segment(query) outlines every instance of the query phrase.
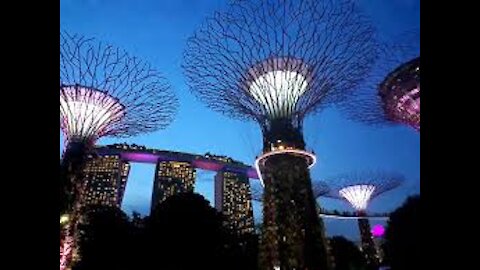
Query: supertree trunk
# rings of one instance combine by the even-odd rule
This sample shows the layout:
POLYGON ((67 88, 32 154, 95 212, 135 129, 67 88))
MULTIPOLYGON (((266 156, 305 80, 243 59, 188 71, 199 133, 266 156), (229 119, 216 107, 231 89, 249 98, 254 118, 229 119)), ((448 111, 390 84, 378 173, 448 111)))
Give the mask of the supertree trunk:
POLYGON ((327 251, 326 242, 320 220, 317 214, 316 205, 312 190, 308 164, 304 157, 287 154, 269 156, 260 168, 265 186, 264 197, 264 227, 260 250, 260 269, 264 270, 271 269, 298 269, 321 270, 330 269, 327 251))
POLYGON ((68 216, 68 220, 61 230, 61 240, 62 244, 61 248, 66 252, 65 243, 67 243, 69 254, 61 256, 60 269, 70 269, 74 263, 80 259, 78 240, 78 224, 81 218, 82 212, 82 199, 84 188, 83 174, 89 155, 93 153, 93 144, 83 141, 70 141, 67 145, 62 160, 60 168, 61 192, 61 205, 60 214, 68 216))
MULTIPOLYGON (((378 269, 379 260, 375 244, 373 240, 373 236, 371 230, 370 224, 368 219, 364 217, 358 219, 359 230, 360 230, 362 250, 367 261, 368 269, 378 269)), ((360 217, 364 215, 364 213, 359 213, 360 217)))
POLYGON ((74 253, 73 246, 74 240, 71 236, 70 223, 69 225, 68 223, 60 227, 60 270, 70 269, 72 258, 74 257, 74 253))
POLYGON ((60 166, 60 188, 61 204, 60 215, 71 212, 74 208, 75 203, 79 198, 79 193, 82 185, 81 184, 83 177, 83 173, 88 155, 91 152, 92 148, 88 143, 80 141, 70 141, 66 147, 60 166))

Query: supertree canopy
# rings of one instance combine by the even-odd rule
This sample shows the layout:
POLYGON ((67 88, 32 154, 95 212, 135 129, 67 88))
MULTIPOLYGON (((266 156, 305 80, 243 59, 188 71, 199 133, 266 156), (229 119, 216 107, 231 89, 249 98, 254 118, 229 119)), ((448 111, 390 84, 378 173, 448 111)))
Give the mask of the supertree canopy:
POLYGON ((354 173, 341 175, 327 181, 330 188, 330 191, 323 196, 345 200, 358 212, 365 212, 370 201, 385 192, 395 188, 403 182, 404 178, 401 174, 388 172, 375 171, 377 172, 369 171, 371 172, 354 173))
POLYGON ((94 39, 87 39, 80 36, 60 33, 60 125, 68 141, 87 141, 92 142, 101 137, 107 136, 126 137, 157 130, 166 127, 173 119, 178 103, 169 83, 150 64, 130 55, 126 52, 115 47, 98 42, 94 39))
POLYGON ((354 173, 342 175, 329 180, 330 192, 324 195, 330 197, 347 201, 358 213, 359 216, 358 223, 361 236, 362 250, 366 258, 368 264, 372 267, 378 267, 380 258, 374 243, 369 221, 365 216, 368 204, 371 200, 384 193, 398 186, 403 182, 404 178, 401 174, 385 172, 365 172, 363 173, 354 173))
POLYGON ((357 12, 356 8, 350 1, 276 0, 264 1, 235 1, 227 12, 215 13, 188 41, 184 64, 185 73, 191 90, 212 109, 233 117, 256 120, 265 132, 285 126, 299 128, 304 117, 309 113, 340 99, 357 86, 369 71, 370 67, 376 56, 373 37, 374 32, 369 22, 357 12))
POLYGON ((388 118, 391 121, 403 123, 409 125, 417 130, 420 130, 420 56, 400 66, 386 77, 384 81, 379 87, 379 94, 383 102, 383 107, 388 118))
POLYGON ((372 185, 363 185, 359 185, 351 186, 343 188, 338 191, 340 195, 350 203, 355 209, 359 211, 363 211, 367 208, 367 204, 371 197, 376 187, 372 185))
POLYGON ((308 167, 315 163, 315 155, 306 151, 302 131, 302 122, 306 115, 342 100, 363 81, 376 57, 376 43, 374 30, 370 23, 358 10, 354 3, 348 0, 265 0, 233 1, 226 12, 217 12, 203 24, 187 42, 183 66, 191 91, 212 109, 234 118, 255 120, 260 126, 263 134, 263 153, 255 162, 261 180, 265 186, 263 209, 264 225, 259 261, 262 269, 329 269, 325 248, 312 191, 308 167))
POLYGON ((379 56, 369 76, 359 88, 358 95, 351 97, 355 100, 347 100, 346 105, 353 102, 359 106, 341 106, 353 120, 375 125, 393 123, 404 124, 410 126, 419 131, 420 126, 420 40, 418 30, 414 30, 405 32, 393 40, 383 40, 378 47, 379 56))

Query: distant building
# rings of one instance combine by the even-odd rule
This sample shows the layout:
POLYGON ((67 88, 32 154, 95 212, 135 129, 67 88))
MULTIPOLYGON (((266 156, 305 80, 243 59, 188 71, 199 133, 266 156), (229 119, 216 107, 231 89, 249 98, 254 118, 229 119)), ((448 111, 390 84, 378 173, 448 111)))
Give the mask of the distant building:
POLYGON ((148 148, 142 145, 121 143, 103 146, 96 146, 95 151, 97 155, 104 157, 109 157, 114 156, 126 164, 129 162, 140 163, 156 164, 151 204, 151 213, 162 202, 173 195, 185 192, 193 192, 196 179, 196 170, 200 170, 213 171, 217 172, 217 176, 225 180, 216 183, 215 200, 217 209, 227 215, 230 219, 229 226, 243 232, 253 232, 253 212, 251 204, 251 198, 249 182, 249 178, 259 179, 255 168, 226 156, 213 154, 208 152, 202 155, 148 148), (238 179, 239 183, 231 182, 238 179))
POLYGON ((82 206, 93 205, 100 205, 120 207, 122 203, 126 184, 130 168, 129 162, 122 160, 119 155, 106 155, 100 157, 90 158, 86 164, 84 171, 85 187, 81 202, 82 206))
POLYGON ((164 201, 169 197, 176 194, 187 192, 193 192, 195 183, 196 171, 194 167, 189 162, 175 161, 159 161, 156 167, 153 191, 151 205, 151 211, 153 212, 157 205, 164 201))
POLYGON ((254 229, 253 210, 251 202, 251 194, 249 180, 246 175, 227 171, 219 171, 215 177, 215 208, 225 216, 226 220, 224 225, 231 230, 236 232, 241 235, 248 233, 254 233, 254 229))

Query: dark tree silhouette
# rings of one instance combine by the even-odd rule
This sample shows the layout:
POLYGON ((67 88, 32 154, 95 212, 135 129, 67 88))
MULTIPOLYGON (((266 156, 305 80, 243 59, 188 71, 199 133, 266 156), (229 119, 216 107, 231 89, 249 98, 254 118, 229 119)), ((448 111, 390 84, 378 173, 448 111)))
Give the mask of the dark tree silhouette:
POLYGON ((409 197, 403 205, 392 213, 388 222, 385 237, 385 243, 384 247, 385 251, 385 261, 390 265, 392 270, 405 270, 418 268, 420 255, 419 244, 418 242, 420 221, 420 195, 409 197))
POLYGON ((177 270, 198 269, 255 269, 256 259, 255 249, 257 239, 253 236, 245 236, 241 240, 222 225, 224 220, 221 214, 216 211, 203 196, 193 193, 183 193, 170 197, 159 205, 148 219, 146 223, 144 239, 147 257, 145 261, 149 266, 161 265, 161 269, 177 270))
POLYGON ((341 236, 333 236, 329 241, 332 254, 334 258, 335 270, 358 270, 367 269, 366 261, 362 253, 356 245, 352 242, 345 238, 341 236))
POLYGON ((225 253, 225 257, 223 258, 225 269, 254 270, 258 268, 258 246, 259 240, 258 235, 254 234, 248 234, 240 235, 230 232, 225 239, 226 246, 225 253))
POLYGON ((172 196, 158 206, 150 217, 142 217, 135 212, 130 220, 120 209, 106 206, 90 206, 85 209, 85 213, 78 226, 79 230, 79 250, 81 257, 78 263, 74 265, 73 270, 119 269, 132 270, 160 269, 165 270, 214 269, 253 270, 257 269, 258 245, 258 237, 254 234, 240 236, 227 230, 223 225, 224 218, 200 195, 192 193, 185 193, 172 196))
POLYGON ((119 269, 136 269, 131 267, 131 246, 133 227, 131 226, 127 216, 119 208, 104 206, 89 206, 78 226, 79 230, 79 243, 81 258, 78 263, 74 265, 73 270, 119 269))

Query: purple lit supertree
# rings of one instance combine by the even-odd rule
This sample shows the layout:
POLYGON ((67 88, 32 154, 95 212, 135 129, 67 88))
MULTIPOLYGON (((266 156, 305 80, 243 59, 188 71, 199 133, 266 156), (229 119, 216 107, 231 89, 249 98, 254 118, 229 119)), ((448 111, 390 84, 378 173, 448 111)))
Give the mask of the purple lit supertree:
POLYGON ((384 172, 366 172, 362 173, 353 173, 338 176, 329 180, 330 191, 323 196, 343 200, 349 203, 355 210, 359 216, 358 221, 362 245, 362 250, 367 260, 368 264, 375 267, 379 265, 379 259, 372 235, 369 221, 366 217, 366 210, 370 201, 380 195, 399 186, 403 182, 404 178, 401 174, 384 172))
POLYGON ((263 135, 263 152, 255 162, 259 176, 265 187, 263 210, 264 229, 260 246, 260 269, 329 269, 320 223, 311 186, 309 167, 315 163, 315 155, 305 150, 302 125, 305 116, 342 100, 357 88, 369 72, 377 54, 375 32, 369 20, 364 17, 351 0, 279 0, 247 1, 233 1, 226 12, 217 12, 202 25, 188 41, 183 66, 190 90, 212 109, 233 118, 256 121, 260 125, 263 135))
MULTIPOLYGON (((404 33, 394 41, 383 41, 379 47, 379 56, 373 69, 367 80, 365 80, 358 95, 352 97, 358 105, 354 107, 346 106, 339 106, 346 111, 353 120, 359 120, 364 123, 377 125, 382 124, 395 123, 404 124, 413 127, 415 130, 420 131, 420 52, 419 31, 415 30, 404 33)), ((347 104, 353 102, 349 100, 347 104)))
POLYGON ((390 73, 381 84, 379 87, 379 94, 383 103, 383 108, 387 117, 391 121, 403 123, 409 125, 419 131, 420 131, 420 56, 402 65, 390 73))
POLYGON ((130 55, 121 49, 84 37, 61 32, 60 37, 60 126, 66 140, 66 144, 60 167, 61 175, 61 219, 68 220, 64 226, 67 230, 74 231, 79 217, 79 210, 83 187, 83 170, 88 155, 93 153, 93 145, 99 138, 108 136, 117 137, 128 137, 143 133, 150 132, 166 127, 173 119, 178 103, 170 85, 150 64, 130 55))

